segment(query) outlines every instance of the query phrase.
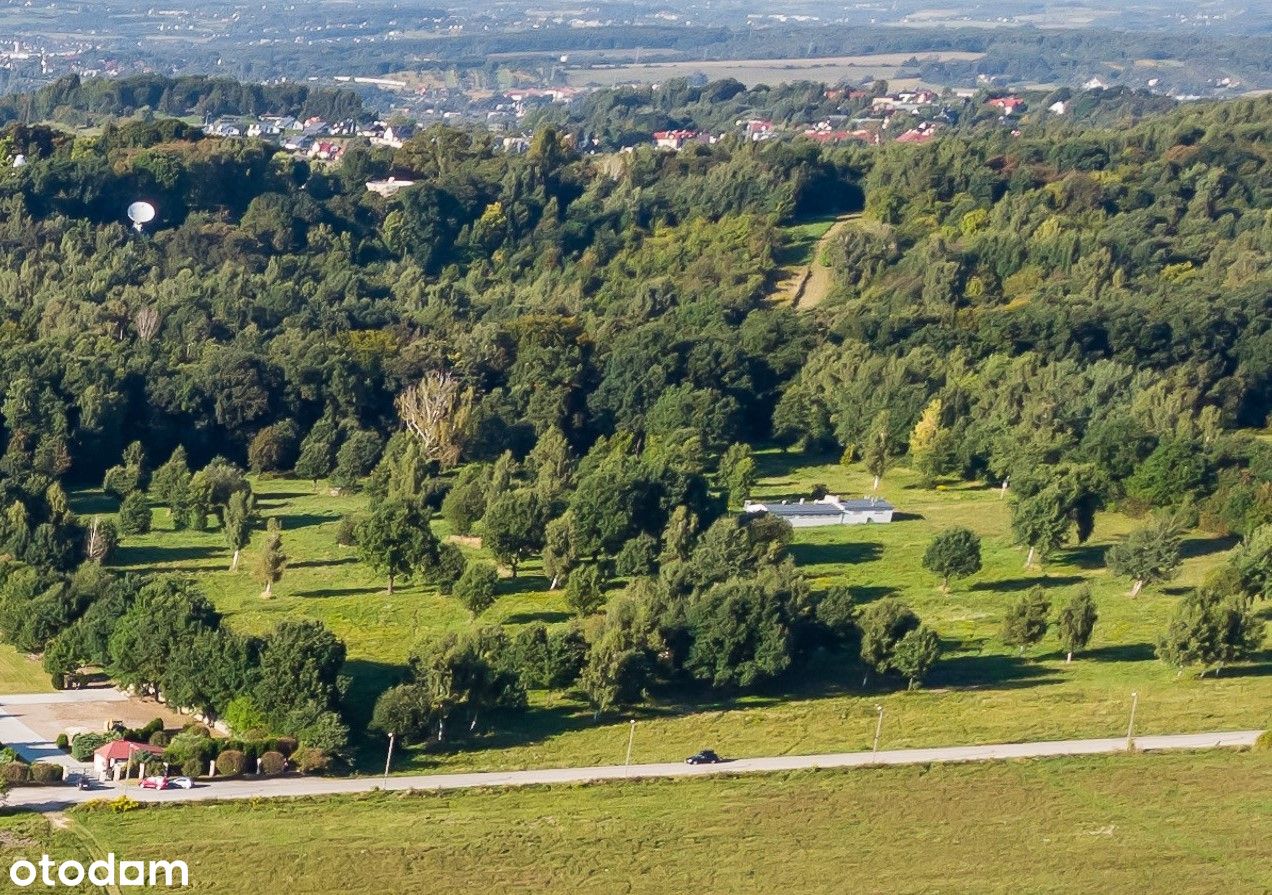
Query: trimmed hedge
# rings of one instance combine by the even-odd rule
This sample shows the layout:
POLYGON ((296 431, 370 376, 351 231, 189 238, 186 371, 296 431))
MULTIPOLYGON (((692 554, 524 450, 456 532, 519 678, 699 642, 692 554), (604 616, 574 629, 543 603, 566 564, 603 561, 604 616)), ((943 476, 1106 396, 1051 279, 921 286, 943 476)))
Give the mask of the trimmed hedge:
POLYGON ((245 755, 242 751, 231 749, 226 749, 219 754, 216 759, 216 768, 219 776, 238 776, 244 772, 247 760, 245 755))
POLYGON ((274 776, 282 774, 286 767, 286 758, 282 753, 275 751, 266 751, 260 757, 260 772, 265 775, 274 776))
POLYGON ((71 754, 78 761, 87 762, 92 760, 94 751, 101 746, 120 738, 116 733, 108 734, 92 733, 77 734, 71 742, 71 754))
POLYGON ((21 761, 12 761, 0 766, 0 776, 6 784, 18 784, 28 782, 31 777, 30 766, 21 761))
POLYGON ((321 750, 309 746, 298 750, 292 757, 298 769, 304 773, 323 773, 329 769, 331 762, 330 756, 321 750))
POLYGON ((61 765, 44 762, 36 762, 30 766, 29 773, 31 782, 46 784, 62 782, 64 769, 61 765))

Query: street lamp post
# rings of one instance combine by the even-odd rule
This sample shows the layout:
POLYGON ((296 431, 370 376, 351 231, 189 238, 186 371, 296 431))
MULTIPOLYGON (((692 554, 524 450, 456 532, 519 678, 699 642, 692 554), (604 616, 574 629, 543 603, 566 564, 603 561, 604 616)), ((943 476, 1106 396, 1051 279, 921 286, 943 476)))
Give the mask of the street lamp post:
POLYGON ((877 754, 881 735, 883 719, 884 709, 882 705, 876 705, 877 715, 877 721, 872 750, 873 754, 877 754))
POLYGON ((1133 750, 1133 735, 1136 711, 1138 702, 1138 692, 1132 692, 1132 703, 1127 733, 1126 745, 1127 751, 1133 750))
POLYGON ((625 764, 626 774, 630 773, 631 760, 634 740, 634 733, 636 721, 632 719, 629 725, 629 741, 627 747, 625 764))
POLYGON ((389 742, 384 775, 384 779, 387 785, 395 739, 395 734, 391 731, 389 734, 389 742))

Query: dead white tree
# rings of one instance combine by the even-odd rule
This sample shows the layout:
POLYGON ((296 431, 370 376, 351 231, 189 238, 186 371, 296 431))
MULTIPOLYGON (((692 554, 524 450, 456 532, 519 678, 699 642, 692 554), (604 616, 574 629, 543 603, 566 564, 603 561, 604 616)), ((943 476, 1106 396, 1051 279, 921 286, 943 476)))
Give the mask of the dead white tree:
POLYGON ((155 307, 147 305, 140 308, 134 313, 133 322, 138 336, 141 341, 147 343, 157 334, 161 320, 160 314, 155 307))
POLYGON ((117 537, 113 528, 109 522, 103 522, 99 517, 94 516, 86 532, 85 545, 85 554, 87 559, 100 564, 105 560, 116 545, 117 537))
POLYGON ((416 384, 409 387, 399 394, 395 402, 400 417, 406 426, 419 440, 426 458, 435 460, 444 467, 454 466, 459 460, 463 436, 470 420, 474 398, 473 390, 463 388, 458 380, 448 373, 434 371, 427 374, 416 384))

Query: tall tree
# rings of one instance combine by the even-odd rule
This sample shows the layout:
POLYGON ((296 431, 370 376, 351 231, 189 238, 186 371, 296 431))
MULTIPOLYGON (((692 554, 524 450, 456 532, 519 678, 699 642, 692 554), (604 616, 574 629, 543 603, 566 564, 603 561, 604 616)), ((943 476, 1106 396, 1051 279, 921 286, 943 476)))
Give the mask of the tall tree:
POLYGON ((1003 622, 1002 629, 1002 640, 1008 645, 1018 647, 1022 655, 1027 647, 1037 644, 1044 638, 1049 625, 1048 621, 1051 605, 1043 588, 1037 586, 1030 589, 1009 611, 1003 622))
POLYGON ((392 594, 396 578, 422 572, 435 562, 438 555, 439 543, 430 526, 428 515, 416 504, 395 501, 382 504, 356 525, 357 548, 362 560, 377 571, 387 576, 387 593, 392 594))
POLYGON ((908 681, 908 689, 916 689, 922 682, 941 654, 940 637, 931 629, 922 625, 905 634, 896 644, 891 661, 891 666, 908 681))
POLYGON ((530 489, 521 489, 503 494, 492 503, 483 520, 483 545, 490 549, 497 559, 509 567, 515 579, 521 561, 542 550, 544 540, 544 530, 546 522, 543 505, 537 493, 530 489))
POLYGON ((242 549, 248 544, 255 513, 255 499, 250 490, 239 490, 231 494, 225 507, 224 518, 224 532, 227 543, 232 552, 230 571, 237 571, 242 549))
POLYGON ((867 436, 863 451, 863 460, 869 473, 873 476, 873 490, 878 491, 879 485, 891 462, 892 458, 890 423, 890 413, 886 410, 879 413, 876 417, 867 436))
POLYGON ((1182 536, 1182 528, 1176 517, 1163 517, 1147 526, 1136 529, 1120 542, 1109 548, 1106 554, 1107 567, 1115 574, 1132 579, 1130 596, 1137 596, 1146 584, 1153 584, 1170 580, 1177 574, 1181 561, 1180 553, 1182 536))
POLYGON ((262 596, 267 599, 271 598, 273 585, 282 579, 288 559, 283 550, 281 527, 278 517, 272 517, 268 520, 265 540, 260 561, 259 575, 265 586, 262 596))
POLYGON ((1089 641, 1098 618, 1097 608, 1093 600, 1090 585, 1083 585, 1061 610, 1056 621, 1056 625, 1062 647, 1066 652, 1066 662, 1071 662, 1074 653, 1085 648, 1089 641))
POLYGON ((471 388, 465 389, 451 373, 432 371, 398 395, 395 403, 400 417, 407 429, 417 437, 427 458, 437 461, 444 469, 458 463, 462 448, 462 438, 467 429, 472 410, 474 394, 471 388))
POLYGON ((979 571, 981 567, 981 539, 971 530, 961 527, 954 527, 939 532, 930 543, 923 556, 922 564, 925 569, 941 576, 943 589, 948 590, 950 578, 954 576, 964 577, 979 571))
POLYGON ((1063 544, 1072 526, 1072 519, 1068 514, 1057 489, 1053 487, 1048 487, 1033 495, 1017 497, 1012 504, 1012 530, 1017 544, 1029 547, 1024 567, 1031 568, 1036 558, 1044 560, 1063 544))
POLYGON ((720 462, 719 471, 720 483, 727 497, 730 506, 738 507, 743 505, 755 484, 757 475, 756 464, 750 445, 735 443, 726 450, 720 462))

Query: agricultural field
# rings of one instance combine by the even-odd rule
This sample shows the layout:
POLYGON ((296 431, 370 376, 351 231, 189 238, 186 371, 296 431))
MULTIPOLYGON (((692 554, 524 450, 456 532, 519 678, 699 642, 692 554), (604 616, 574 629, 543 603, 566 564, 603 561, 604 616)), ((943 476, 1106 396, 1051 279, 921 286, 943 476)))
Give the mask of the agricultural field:
MULTIPOLYGON (((846 584, 860 606, 885 596, 899 596, 942 636, 945 653, 922 690, 907 692, 861 678, 860 670, 831 652, 817 658, 798 677, 734 699, 691 693, 597 720, 585 702, 569 694, 533 693, 530 711, 503 720, 479 748, 403 753, 396 770, 505 769, 621 762, 626 748, 629 716, 638 719, 635 761, 675 760, 707 745, 734 756, 868 749, 879 705, 885 709, 884 745, 893 747, 1106 736, 1125 731, 1132 692, 1139 693, 1138 732, 1167 733, 1263 727, 1272 715, 1272 654, 1204 679, 1179 675, 1154 657, 1154 644, 1181 595, 1222 560, 1235 541, 1194 532, 1185 539, 1182 572, 1172 583, 1129 597, 1127 581, 1110 576, 1103 566, 1102 550, 1137 523, 1117 513, 1101 513, 1090 543, 1063 550, 1040 570, 1023 569, 1024 551, 1010 543, 1008 502, 998 489, 970 483, 922 489, 908 470, 898 467, 885 476, 879 493, 899 507, 893 524, 797 530, 791 553, 817 589, 846 584), (1027 588, 1045 586, 1056 610, 1082 582, 1091 582, 1100 616, 1090 648, 1067 664, 1053 635, 1022 655, 1000 642, 1001 617, 1027 588), (921 557, 934 532, 953 525, 968 526, 983 538, 984 569, 942 593, 934 576, 921 568, 921 557)), ((367 720, 375 695, 396 681, 413 645, 423 638, 471 624, 467 610, 430 587, 403 585, 388 597, 384 583, 335 540, 339 518, 363 509, 366 500, 290 479, 256 480, 261 515, 281 517, 289 568, 269 601, 253 573, 264 532, 256 532, 237 573, 228 572, 229 554, 220 531, 173 533, 163 510, 156 510, 151 534, 126 539, 112 563, 123 571, 192 573, 237 630, 263 633, 285 617, 319 618, 348 643, 354 724, 367 720)), ((761 452, 757 499, 799 498, 821 483, 842 496, 864 495, 872 485, 866 470, 770 450, 761 452)), ((536 561, 523 566, 516 580, 503 578, 499 600, 478 621, 517 627, 534 621, 563 625, 570 617, 561 591, 550 591, 536 561)), ((383 764, 383 744, 374 739, 362 743, 360 764, 368 772, 383 764)), ((106 512, 114 502, 96 493, 78 495, 81 513, 106 512)), ((482 553, 477 540, 464 540, 469 556, 482 553)))
POLYGON ((918 81, 896 78, 906 60, 915 57, 923 61, 974 61, 985 54, 970 52, 940 52, 919 54, 898 53, 818 58, 659 62, 639 64, 570 68, 566 72, 569 83, 574 86, 610 86, 633 83, 660 83, 673 78, 704 74, 711 80, 733 78, 748 86, 806 80, 820 81, 831 84, 846 81, 856 83, 871 79, 887 79, 894 88, 903 89, 915 85, 918 81))
POLYGON ((0 819, 0 855, 9 860, 47 851, 56 861, 110 852, 135 860, 180 858, 189 862, 191 891, 237 893, 279 888, 306 892, 461 891, 704 892, 776 891, 987 892, 1160 891, 1167 877, 1173 893, 1256 893, 1272 887, 1265 846, 1272 835, 1272 753, 1264 752, 1097 757, 987 765, 896 768, 673 782, 648 781, 435 795, 413 794, 152 808, 122 813, 78 809, 50 821, 30 815, 0 819), (245 854, 269 855, 268 860, 242 860, 245 854))

